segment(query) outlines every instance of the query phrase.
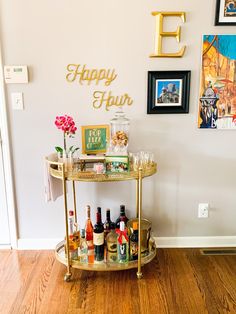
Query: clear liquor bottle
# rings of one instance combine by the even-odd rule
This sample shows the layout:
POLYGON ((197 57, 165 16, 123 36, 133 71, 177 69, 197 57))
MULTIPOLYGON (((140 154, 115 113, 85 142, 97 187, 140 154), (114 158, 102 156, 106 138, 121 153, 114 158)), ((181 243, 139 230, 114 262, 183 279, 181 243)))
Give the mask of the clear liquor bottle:
POLYGON ((106 239, 107 247, 107 262, 116 262, 117 260, 117 238, 118 236, 115 230, 115 224, 113 223, 111 223, 111 230, 108 234, 106 239))
POLYGON ((80 245, 79 258, 81 263, 87 263, 88 261, 88 247, 87 242, 85 238, 85 229, 81 229, 81 234, 80 245))

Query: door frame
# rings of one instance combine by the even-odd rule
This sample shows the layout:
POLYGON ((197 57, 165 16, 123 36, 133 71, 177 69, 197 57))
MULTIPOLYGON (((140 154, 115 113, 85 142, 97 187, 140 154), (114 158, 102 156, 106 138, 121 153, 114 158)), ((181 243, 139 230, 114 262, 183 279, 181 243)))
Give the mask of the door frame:
POLYGON ((0 103, 2 103, 2 106, 0 106, 0 118, 1 134, 0 134, 2 142, 3 165, 4 169, 5 181, 6 196, 8 219, 9 224, 10 242, 11 248, 17 249, 17 242, 18 238, 17 234, 16 211, 14 192, 13 178, 12 163, 10 143, 9 134, 8 119, 7 110, 7 106, 5 94, 5 89, 3 71, 2 51, 1 40, 0 43, 0 103))

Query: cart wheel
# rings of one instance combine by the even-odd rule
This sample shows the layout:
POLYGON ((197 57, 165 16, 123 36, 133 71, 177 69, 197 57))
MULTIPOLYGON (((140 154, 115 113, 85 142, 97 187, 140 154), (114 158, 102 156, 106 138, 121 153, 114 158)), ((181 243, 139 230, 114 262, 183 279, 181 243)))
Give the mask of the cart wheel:
POLYGON ((142 272, 137 272, 137 278, 140 279, 144 276, 143 275, 142 272))
POLYGON ((70 273, 68 274, 67 272, 64 277, 64 281, 66 282, 70 282, 71 280, 71 278, 72 274, 70 273))

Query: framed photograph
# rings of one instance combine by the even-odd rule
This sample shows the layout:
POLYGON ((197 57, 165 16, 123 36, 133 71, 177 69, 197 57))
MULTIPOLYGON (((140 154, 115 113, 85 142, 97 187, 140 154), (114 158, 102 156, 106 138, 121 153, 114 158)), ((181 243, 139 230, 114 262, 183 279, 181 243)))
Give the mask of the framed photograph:
POLYGON ((147 114, 160 114, 183 113, 189 113, 189 101, 190 81, 191 71, 148 71, 148 95, 147 114))
POLYGON ((236 67, 236 35, 223 35, 204 35, 203 37, 202 52, 201 79, 198 106, 198 128, 203 129, 220 129, 229 130, 236 129, 236 83, 235 79, 236 67))
POLYGON ((236 25, 236 0, 216 0, 216 8, 215 21, 215 25, 218 26, 222 25, 225 26, 230 25, 228 26, 236 25))
POLYGON ((105 161, 106 174, 107 173, 124 173, 129 171, 129 160, 128 156, 106 156, 105 161))
POLYGON ((82 133, 82 154, 98 154, 105 153, 106 151, 107 143, 109 140, 109 136, 110 132, 109 125, 89 125, 87 126, 83 126, 81 127, 82 133))

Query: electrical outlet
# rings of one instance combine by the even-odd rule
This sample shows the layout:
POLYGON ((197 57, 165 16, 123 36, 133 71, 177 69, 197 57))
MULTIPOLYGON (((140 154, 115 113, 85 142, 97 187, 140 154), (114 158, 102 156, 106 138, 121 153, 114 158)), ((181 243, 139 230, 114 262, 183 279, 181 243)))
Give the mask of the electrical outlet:
POLYGON ((198 208, 198 218, 208 218, 209 204, 207 203, 199 203, 198 208))

